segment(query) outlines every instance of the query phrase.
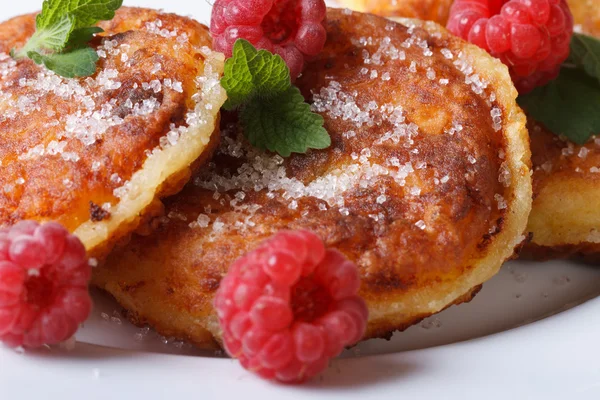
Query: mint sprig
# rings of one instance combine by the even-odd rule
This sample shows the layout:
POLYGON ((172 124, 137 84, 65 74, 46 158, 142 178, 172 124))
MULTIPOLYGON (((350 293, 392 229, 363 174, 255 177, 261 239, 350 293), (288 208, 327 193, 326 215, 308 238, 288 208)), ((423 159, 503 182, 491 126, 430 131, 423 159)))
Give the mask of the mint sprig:
POLYGON ((102 32, 102 29, 94 26, 98 21, 114 19, 115 11, 122 6, 123 0, 45 0, 42 7, 42 11, 36 18, 36 31, 22 49, 10 51, 13 58, 18 59, 28 57, 38 64, 42 64, 59 75, 69 78, 86 76, 90 76, 95 72, 98 59, 96 52, 86 45, 96 34, 102 32))
POLYGON ((227 108, 232 109, 242 105, 257 96, 264 97, 276 96, 286 91, 291 85, 289 69, 282 58, 264 50, 258 50, 249 42, 245 40, 237 40, 234 46, 233 55, 226 63, 222 83, 228 94, 227 108))
POLYGON ((578 144, 584 144, 594 135, 600 134, 600 41, 590 36, 579 34, 574 34, 571 41, 570 57, 561 70, 559 77, 544 87, 538 87, 528 94, 519 96, 518 102, 533 118, 542 123, 551 131, 557 135, 561 135, 578 144))
POLYGON ((224 107, 229 110, 238 108, 243 130, 248 140, 253 146, 275 152, 285 157, 293 153, 305 153, 309 148, 322 149, 330 146, 331 140, 323 126, 324 122, 323 117, 311 111, 298 88, 291 84, 289 69, 282 58, 265 50, 258 50, 247 41, 239 38, 234 45, 233 56, 226 61, 224 76, 221 83, 228 93, 228 100, 224 107))

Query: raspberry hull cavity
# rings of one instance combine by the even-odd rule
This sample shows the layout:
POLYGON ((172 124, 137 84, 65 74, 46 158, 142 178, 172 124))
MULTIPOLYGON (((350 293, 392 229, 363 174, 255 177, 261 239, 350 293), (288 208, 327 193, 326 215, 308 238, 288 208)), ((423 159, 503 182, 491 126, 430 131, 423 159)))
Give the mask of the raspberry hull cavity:
POLYGON ((305 58, 315 56, 323 49, 326 39, 326 32, 323 24, 326 14, 326 8, 324 0, 217 0, 214 5, 211 22, 211 30, 214 40, 214 46, 216 50, 225 53, 229 58, 232 54, 233 46, 237 39, 246 39, 259 49, 265 49, 281 56, 289 67, 293 80, 301 73, 304 66, 305 58))
POLYGON ((85 250, 80 240, 57 223, 48 223, 41 225, 31 221, 23 221, 8 229, 0 229, 0 341, 11 348, 21 346, 32 348, 59 343, 68 339, 76 332, 80 323, 86 320, 91 310, 91 301, 88 291, 88 283, 91 273, 85 250))
POLYGON ((215 306, 223 332, 224 343, 227 351, 232 357, 238 358, 242 366, 262 377, 288 383, 299 383, 311 378, 326 368, 330 359, 340 354, 344 347, 352 345, 359 341, 365 332, 368 314, 365 302, 357 295, 360 284, 357 266, 336 250, 326 249, 322 241, 313 233, 306 231, 289 232, 285 231, 277 234, 256 249, 235 262, 222 282, 215 298, 215 306))
POLYGON ((565 0, 458 0, 452 6, 447 27, 453 33, 485 49, 508 66, 515 85, 521 94, 528 93, 536 87, 544 85, 558 76, 561 65, 569 56, 571 37, 573 33, 573 17, 565 0))

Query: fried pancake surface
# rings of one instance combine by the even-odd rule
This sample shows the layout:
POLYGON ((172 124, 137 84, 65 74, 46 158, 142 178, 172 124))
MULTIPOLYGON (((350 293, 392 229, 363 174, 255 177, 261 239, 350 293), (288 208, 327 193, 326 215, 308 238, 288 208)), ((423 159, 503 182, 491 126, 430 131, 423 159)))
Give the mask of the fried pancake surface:
POLYGON ((529 126, 532 147, 534 171, 534 205, 529 221, 528 230, 533 233, 533 241, 524 248, 524 256, 542 260, 547 259, 574 256, 581 256, 598 259, 600 251, 600 211, 597 206, 600 202, 600 138, 594 138, 582 146, 576 145, 553 134, 537 123, 530 121, 529 126))
POLYGON ((127 247, 112 254, 105 264, 95 270, 94 283, 112 294, 128 311, 133 322, 155 326, 161 334, 188 339, 201 346, 213 346, 221 337, 211 300, 231 262, 256 246, 264 239, 281 229, 308 229, 317 233, 328 245, 337 248, 358 264, 362 279, 361 291, 371 310, 366 338, 385 337, 453 304, 469 300, 483 282, 492 277, 522 239, 531 204, 530 159, 525 117, 515 102, 516 94, 505 67, 482 51, 454 37, 435 24, 406 19, 402 25, 376 16, 332 9, 328 15, 328 39, 324 51, 309 64, 298 84, 316 112, 323 115, 333 146, 286 159, 251 148, 237 134, 235 125, 224 132, 221 147, 207 169, 178 195, 166 200, 167 217, 159 221, 156 234, 134 238, 127 247))
POLYGON ((35 15, 16 17, 0 25, 0 227, 26 219, 56 220, 78 235, 92 254, 100 255, 116 241, 137 228, 143 215, 158 205, 158 198, 180 189, 191 176, 190 166, 209 149, 225 94, 218 82, 223 70, 223 55, 209 51, 211 40, 207 28, 190 19, 146 9, 123 8, 117 12, 115 19, 101 25, 106 31, 103 38, 96 38, 94 44, 100 57, 97 74, 86 79, 64 79, 26 59, 15 61, 6 54, 13 48, 21 47, 34 32, 35 15))
MULTIPOLYGON (((524 257, 542 260, 575 256, 582 256, 593 261, 600 261, 600 213, 596 206, 600 201, 600 140, 593 138, 584 147, 561 139, 531 118, 528 123, 531 139, 534 173, 534 200, 528 228, 532 235, 532 240, 521 253, 524 257)), ((430 18, 439 23, 445 24, 452 1, 440 2, 430 5, 428 1, 418 1, 419 8, 415 7, 414 0, 400 0, 393 2, 386 0, 351 0, 339 2, 361 10, 367 2, 370 11, 380 15, 405 16, 414 16, 417 9, 419 18, 430 18)), ((577 30, 590 35, 600 37, 600 3, 596 0, 567 0, 573 14, 577 30)))

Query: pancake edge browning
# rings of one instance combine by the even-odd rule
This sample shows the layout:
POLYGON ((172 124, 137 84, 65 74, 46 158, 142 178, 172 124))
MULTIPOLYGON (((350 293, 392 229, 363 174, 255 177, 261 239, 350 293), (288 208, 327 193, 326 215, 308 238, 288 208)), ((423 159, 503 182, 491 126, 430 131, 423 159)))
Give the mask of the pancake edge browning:
MULTIPOLYGON (((369 302, 370 314, 368 330, 363 340, 374 338, 389 338, 394 331, 403 330, 425 318, 455 304, 459 304, 470 300, 481 289, 481 284, 496 274, 504 261, 512 257, 516 248, 525 238, 524 233, 528 216, 531 210, 532 187, 530 169, 530 153, 525 116, 516 104, 516 91, 511 83, 506 67, 479 48, 460 41, 461 50, 468 62, 483 79, 487 81, 496 93, 498 103, 503 109, 504 122, 502 131, 497 133, 504 137, 506 157, 505 161, 511 176, 510 183, 504 194, 508 206, 498 234, 484 235, 485 246, 464 264, 465 271, 460 278, 449 282, 441 282, 406 293, 392 294, 388 300, 369 302), (422 299, 440 298, 433 303, 422 299), (441 292, 443 296, 435 296, 441 292)), ((159 309, 147 309, 152 306, 143 300, 135 291, 151 289, 144 288, 145 282, 131 278, 128 273, 120 277, 111 275, 110 271, 100 267, 96 271, 94 283, 112 294, 127 311, 128 318, 136 325, 151 324, 160 334, 186 339, 203 348, 217 348, 222 335, 214 311, 204 313, 178 309, 176 304, 162 304, 159 309)), ((139 261, 139 256, 147 244, 142 241, 128 251, 118 253, 119 264, 125 265, 139 261)), ((420 26, 430 34, 449 35, 445 29, 434 23, 399 18, 400 24, 420 26)), ((159 268, 162 261, 158 259, 151 259, 149 268, 159 268)), ((219 282, 208 282, 202 283, 212 287, 219 282)), ((160 285, 161 290, 170 286, 160 285)), ((451 41, 459 41, 452 36, 451 41)))
MULTIPOLYGON (((508 212, 502 223, 502 231, 491 238, 491 242, 483 256, 472 260, 472 268, 456 282, 440 284, 433 288, 425 289, 418 295, 412 294, 414 304, 408 306, 416 316, 412 324, 417 323, 424 318, 437 313, 451 306, 471 300, 479 290, 481 285, 496 274, 504 262, 512 258, 517 248, 526 240, 525 232, 528 218, 532 208, 531 156, 526 117, 516 102, 517 92, 512 83, 506 66, 475 45, 464 42, 463 54, 475 71, 494 88, 498 103, 503 106, 504 122, 502 133, 506 142, 506 162, 512 177, 506 198, 508 212), (446 297, 438 301, 425 304, 418 304, 418 300, 421 296, 431 298, 432 291, 448 293, 446 297)), ((388 338, 393 331, 407 329, 411 324, 400 324, 394 320, 394 313, 389 306, 382 309, 373 308, 370 304, 369 325, 364 339, 381 337, 388 338), (374 323, 374 320, 385 321, 382 323, 374 323)), ((416 25, 424 29, 430 34, 451 35, 446 29, 434 22, 403 18, 389 18, 394 21, 406 25, 416 25)), ((402 301, 402 307, 406 307, 407 301, 402 301)))
MULTIPOLYGON (((591 173, 582 168, 583 173, 575 171, 576 165, 571 165, 556 173, 546 174, 535 172, 533 177, 534 183, 533 206, 527 229, 532 235, 532 240, 525 245, 521 254, 523 258, 541 261, 556 259, 578 258, 591 263, 600 263, 600 213, 590 209, 590 205, 597 204, 600 199, 600 188, 598 184, 597 173, 591 173)), ((357 10, 371 12, 377 15, 416 17, 424 19, 431 19, 435 22, 445 24, 453 1, 441 0, 434 6, 430 1, 398 0, 393 7, 388 0, 340 0, 341 3, 357 10), (436 9, 435 6, 447 8, 436 9)), ((573 15, 575 23, 582 32, 596 37, 600 36, 600 2, 593 0, 567 0, 573 15)), ((543 131, 539 133, 532 132, 531 141, 534 146, 544 142, 548 135, 554 137, 554 133, 543 131)), ((575 146, 575 155, 584 147, 589 147, 594 144, 590 142, 584 146, 575 146)), ((600 161, 600 152, 592 153, 590 149, 590 156, 600 161)), ((544 156, 533 151, 533 157, 544 156)), ((537 163, 532 167, 541 167, 537 163)))
MULTIPOLYGON (((539 261, 574 258, 596 265, 600 263, 600 211, 594 206, 600 202, 600 174, 590 171, 590 165, 600 167, 600 144, 596 138, 583 145, 575 145, 561 140, 542 126, 534 126, 530 129, 533 148, 541 148, 534 153, 534 190, 533 209, 529 220, 528 231, 533 233, 533 239, 524 249, 522 257, 539 261), (546 160, 555 165, 550 173, 546 173, 543 169, 546 160), (567 147, 571 155, 566 157, 561 151, 567 147), (563 149, 557 149, 554 144, 562 144, 563 149), (553 140, 557 143, 545 146, 553 140), (541 154, 544 150, 549 154, 541 154), (585 153, 585 157, 578 156, 585 153)), ((575 22, 583 33, 600 38, 600 2, 593 0, 567 0, 573 14, 575 22)))
MULTIPOLYGON (((195 110, 205 123, 191 126, 187 123, 178 141, 167 148, 155 148, 152 155, 145 157, 142 164, 128 180, 128 191, 110 209, 110 218, 95 218, 91 215, 81 223, 69 227, 83 242, 90 257, 103 259, 115 245, 126 242, 132 232, 148 230, 146 222, 162 212, 163 206, 160 199, 179 192, 189 180, 193 172, 212 155, 213 150, 217 147, 220 136, 219 123, 221 105, 227 100, 225 91, 218 82, 224 71, 224 55, 202 46, 210 46, 211 40, 207 27, 190 18, 161 12, 157 10, 142 8, 122 7, 117 11, 113 20, 99 23, 106 30, 100 37, 121 37, 129 32, 143 31, 144 24, 158 19, 173 24, 185 32, 189 32, 198 59, 196 71, 189 75, 191 80, 202 79, 191 93, 187 103, 187 111, 195 110), (192 94, 201 92, 201 98, 192 100, 192 94), (212 106, 209 110, 205 105, 212 106)), ((2 23, 8 25, 3 32, 3 39, 23 42, 33 33, 36 14, 31 13, 15 17, 2 23)), ((176 43, 174 38, 165 39, 176 43)))
MULTIPOLYGON (((595 206, 600 200, 600 177, 598 173, 590 172, 588 164, 595 161, 600 163, 600 150, 593 140, 583 146, 574 146, 574 154, 566 158, 561 155, 552 154, 547 156, 557 164, 557 169, 547 173, 543 170, 543 163, 539 160, 534 164, 537 168, 534 174, 534 205, 528 224, 528 231, 533 233, 533 240, 524 248, 523 256, 527 258, 542 261, 553 259, 578 258, 594 263, 600 262, 600 212, 595 206), (584 159, 577 156, 582 149, 588 149, 589 155, 584 159)), ((532 133, 532 143, 537 144, 546 143, 548 139, 557 139, 551 133, 542 130, 532 133)), ((564 142, 556 140, 557 144, 564 142)))
MULTIPOLYGON (((132 231, 147 229, 145 223, 162 212, 163 206, 160 199, 178 193, 189 180, 194 170, 211 156, 218 143, 220 112, 210 112, 206 108, 202 115, 206 123, 200 126, 188 127, 177 143, 148 157, 141 168, 133 174, 130 180, 130 189, 111 210, 111 218, 98 222, 90 220, 80 225, 74 232, 82 241, 91 256, 102 258, 116 245, 127 240, 132 231)), ((225 60, 224 55, 211 49, 210 53, 205 55, 203 70, 196 78, 204 77, 219 80, 223 73, 225 60)), ((211 86, 199 88, 202 92, 202 103, 210 103, 217 111, 227 98, 226 93, 219 83, 211 86)), ((143 9, 124 7, 119 11, 128 17, 143 9)))

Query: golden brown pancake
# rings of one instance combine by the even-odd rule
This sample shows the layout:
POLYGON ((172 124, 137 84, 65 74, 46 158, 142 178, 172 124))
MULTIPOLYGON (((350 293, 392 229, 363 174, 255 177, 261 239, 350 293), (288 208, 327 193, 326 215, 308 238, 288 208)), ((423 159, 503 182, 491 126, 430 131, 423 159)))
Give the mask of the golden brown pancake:
POLYGON ((583 257, 590 260, 600 260, 600 212, 597 206, 600 202, 600 139, 594 138, 582 146, 576 145, 553 134, 537 123, 530 121, 529 125, 532 145, 534 172, 534 206, 529 221, 528 230, 533 233, 533 241, 524 248, 523 256, 544 260, 554 258, 564 258, 572 256, 583 257))
POLYGON ((369 304, 370 316, 366 338, 387 336, 451 305, 470 300, 481 284, 495 274, 522 239, 531 204, 530 155, 524 115, 515 103, 516 93, 505 66, 478 48, 452 36, 436 24, 407 19, 400 24, 375 16, 332 9, 328 14, 328 40, 322 53, 310 63, 297 83, 314 110, 322 115, 333 143, 330 148, 285 158, 251 148, 238 134, 235 124, 224 131, 221 147, 209 165, 184 191, 166 202, 167 217, 156 221, 158 230, 148 237, 135 237, 126 248, 114 252, 94 274, 94 284, 114 295, 137 324, 149 324, 165 335, 188 339, 203 347, 214 346, 221 338, 211 300, 231 262, 281 229, 307 229, 315 232, 331 247, 335 247, 358 264, 362 280, 361 294, 369 304))
MULTIPOLYGON (((533 233, 533 240, 524 250, 524 256, 542 260, 554 258, 582 257, 593 262, 600 262, 600 211, 597 206, 600 202, 600 137, 592 138, 583 147, 556 136, 540 124, 530 120, 529 127, 532 147, 534 171, 534 206, 530 217, 528 229, 533 233)), ((578 29, 590 35, 600 37, 600 2, 592 0, 568 0, 578 29)))
POLYGON ((191 175, 190 169, 197 160, 209 156, 211 144, 215 144, 218 114, 226 95, 218 83, 223 69, 224 55, 210 51, 211 40, 206 27, 190 19, 147 9, 122 8, 113 21, 101 24, 107 33, 93 42, 100 57, 96 75, 81 79, 64 79, 27 59, 15 61, 6 54, 13 48, 22 46, 35 30, 35 15, 16 17, 0 25, 0 227, 26 219, 58 221, 80 237, 91 254, 100 256, 116 242, 135 229, 150 211, 154 212, 160 205, 159 198, 175 192, 185 184, 191 175))
MULTIPOLYGON (((593 261, 600 261, 600 213, 596 206, 600 201, 600 140, 593 138, 583 146, 559 138, 530 117, 528 124, 531 138, 534 172, 534 201, 528 229, 532 235, 532 241, 523 249, 522 256, 542 260, 580 256, 593 261)), ((452 1, 441 1, 431 5, 429 1, 398 0, 392 2, 388 0, 347 0, 339 2, 352 7, 354 2, 368 3, 370 11, 380 15, 403 16, 415 16, 445 24, 452 1)), ((576 30, 595 36, 600 37, 600 2, 596 0, 568 0, 576 25, 576 30)))

